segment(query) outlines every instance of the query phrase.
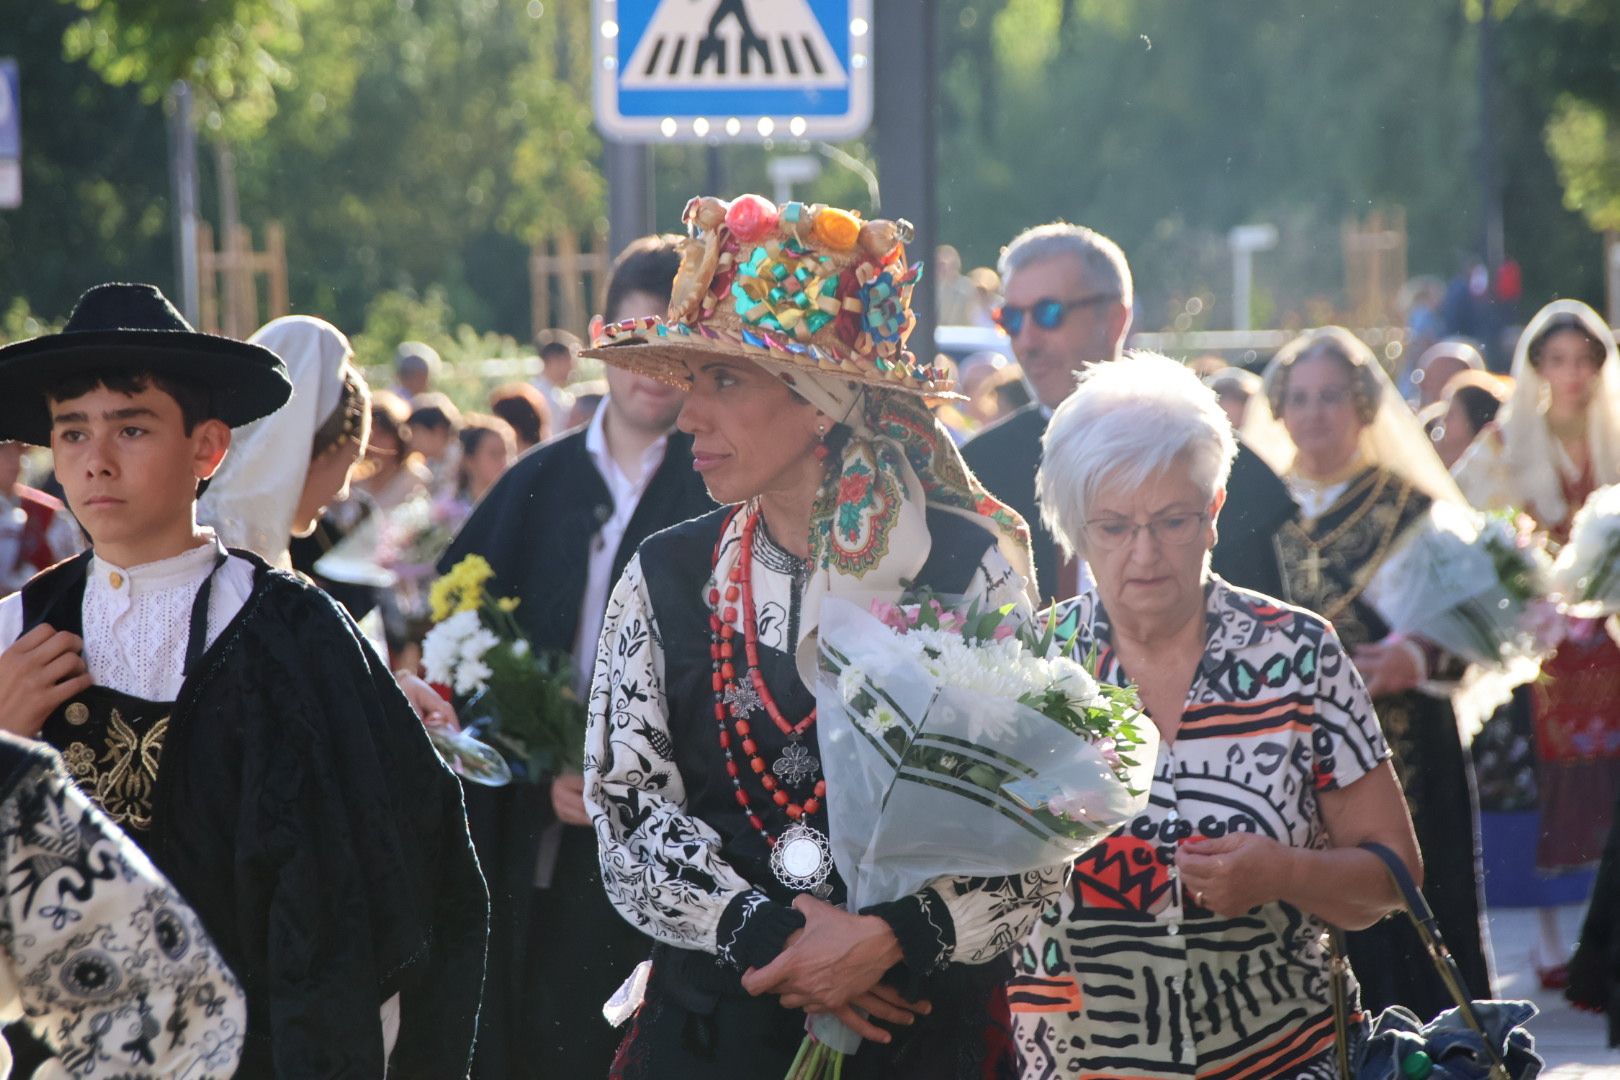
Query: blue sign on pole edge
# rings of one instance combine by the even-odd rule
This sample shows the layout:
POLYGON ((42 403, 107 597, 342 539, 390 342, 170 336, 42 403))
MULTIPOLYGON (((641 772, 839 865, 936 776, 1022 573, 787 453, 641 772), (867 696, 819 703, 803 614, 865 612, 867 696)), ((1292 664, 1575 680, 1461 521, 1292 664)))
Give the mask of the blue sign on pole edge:
POLYGON ((609 138, 633 142, 790 139, 849 139, 864 133, 872 118, 872 0, 595 0, 595 109, 598 126, 609 138))

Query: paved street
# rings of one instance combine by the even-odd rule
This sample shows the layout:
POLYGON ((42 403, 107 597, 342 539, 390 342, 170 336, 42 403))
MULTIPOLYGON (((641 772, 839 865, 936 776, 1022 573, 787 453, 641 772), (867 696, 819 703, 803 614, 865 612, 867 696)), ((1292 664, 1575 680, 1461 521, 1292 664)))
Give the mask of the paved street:
MULTIPOLYGON (((1503 998, 1530 998, 1542 1011, 1531 1024, 1538 1048, 1549 1066, 1542 1076, 1551 1080, 1620 1080, 1620 1051, 1606 1048, 1602 1019, 1570 1008, 1559 993, 1544 991, 1539 987, 1531 962, 1531 949, 1537 937, 1537 917, 1534 909, 1492 908, 1488 914, 1496 965, 1496 996, 1503 998)), ((1572 940, 1577 932, 1584 908, 1572 905, 1561 910, 1561 925, 1572 940)))

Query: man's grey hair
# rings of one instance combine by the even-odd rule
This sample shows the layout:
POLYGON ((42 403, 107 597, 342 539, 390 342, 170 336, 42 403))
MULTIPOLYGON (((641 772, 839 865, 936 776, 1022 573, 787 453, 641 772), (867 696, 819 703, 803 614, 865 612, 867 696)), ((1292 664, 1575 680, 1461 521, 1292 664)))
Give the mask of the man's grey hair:
POLYGON ((1111 239, 1089 228, 1064 222, 1054 222, 1031 228, 1019 234, 1002 251, 998 267, 1003 284, 1018 270, 1033 263, 1057 257, 1066 257, 1079 261, 1091 286, 1100 293, 1115 293, 1127 308, 1133 305, 1134 290, 1130 268, 1122 249, 1111 239))
POLYGON ((1230 423, 1215 394, 1189 368, 1161 354, 1139 351, 1110 362, 1092 364, 1080 377, 1076 390, 1056 409, 1044 435, 1042 461, 1036 481, 1043 520, 1068 556, 1085 558, 1084 529, 1093 500, 1106 484, 1135 488, 1171 471, 1182 470, 1209 501, 1225 486, 1238 448, 1230 423))

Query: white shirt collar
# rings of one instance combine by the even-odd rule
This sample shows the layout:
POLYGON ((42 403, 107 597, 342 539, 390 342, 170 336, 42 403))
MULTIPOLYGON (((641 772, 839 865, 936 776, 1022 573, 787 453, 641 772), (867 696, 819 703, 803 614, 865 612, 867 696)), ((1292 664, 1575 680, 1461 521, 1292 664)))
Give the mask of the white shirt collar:
POLYGON ((91 580, 107 585, 114 591, 128 590, 130 596, 169 589, 199 582, 213 570, 216 561, 225 551, 213 530, 205 528, 199 531, 206 539, 205 543, 170 558, 127 568, 116 565, 103 559, 99 555, 93 556, 90 571, 91 580))
MULTIPOLYGON (((606 442, 605 429, 605 417, 608 410, 608 401, 605 397, 593 414, 585 433, 586 448, 598 470, 609 483, 610 488, 614 487, 613 481, 616 477, 627 480, 611 454, 606 442)), ((642 454, 642 466, 640 483, 632 485, 638 489, 644 489, 662 462, 667 448, 668 436, 667 432, 651 444, 642 454)))

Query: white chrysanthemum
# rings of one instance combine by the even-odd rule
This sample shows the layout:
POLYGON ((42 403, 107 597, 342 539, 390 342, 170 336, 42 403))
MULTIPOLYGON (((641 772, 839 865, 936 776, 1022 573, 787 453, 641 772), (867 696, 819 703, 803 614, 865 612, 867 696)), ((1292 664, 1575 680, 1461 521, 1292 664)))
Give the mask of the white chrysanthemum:
POLYGON ((1098 684, 1080 664, 1066 657, 1053 658, 1049 663, 1054 685, 1063 693, 1072 707, 1078 711, 1095 705, 1099 694, 1098 684))
POLYGON ((1018 722, 1022 715, 1019 708, 1009 703, 999 703, 993 707, 973 709, 967 716, 967 730, 969 739, 977 745, 994 747, 1014 739, 1018 733, 1018 722))
POLYGON ((938 646, 940 655, 933 661, 924 664, 943 686, 954 687, 997 698, 1014 699, 1045 687, 1050 681, 1043 662, 1029 654, 1020 643, 1012 639, 971 645, 957 637, 938 646))
POLYGON ((492 672, 489 666, 479 659, 470 659, 462 662, 455 672, 454 690, 458 695, 470 696, 485 689, 492 672))
POLYGON ((422 659, 425 677, 430 682, 450 686, 454 681, 454 670, 458 653, 458 643, 447 636, 430 631, 424 639, 422 659))
POLYGON ((477 611, 456 613, 430 629, 423 640, 423 664, 428 681, 450 686, 455 680, 455 670, 467 638, 482 628, 477 611))
POLYGON ((500 643, 499 637, 486 628, 479 626, 462 640, 459 653, 464 662, 481 661, 488 651, 500 643))
POLYGON ((519 638, 512 643, 511 651, 513 655, 521 658, 529 655, 530 649, 530 645, 526 639, 519 638))
MULTIPOLYGON (((1077 712, 1096 707, 1101 693, 1095 681, 1080 663, 1066 657, 1043 658, 1032 653, 1023 642, 1014 637, 970 643, 957 634, 941 630, 921 629, 899 637, 921 668, 943 689, 959 689, 980 697, 1009 703, 1057 689, 1077 712)), ((1020 710, 1009 708, 976 708, 964 719, 970 737, 981 744, 994 745, 1016 737, 1020 710)), ((945 708, 949 695, 934 707, 945 708)), ((842 681, 839 690, 850 700, 842 681)))
POLYGON ((867 680, 866 674, 858 665, 849 664, 840 672, 838 680, 838 688, 840 696, 846 704, 851 704, 864 691, 867 680))
POLYGON ((430 633, 444 637, 455 643, 458 650, 462 641, 475 632, 483 628, 479 613, 475 610, 457 612, 433 627, 430 633))
POLYGON ((882 704, 857 716, 857 720, 868 733, 881 738, 890 729, 900 726, 901 720, 898 714, 889 706, 882 704))

